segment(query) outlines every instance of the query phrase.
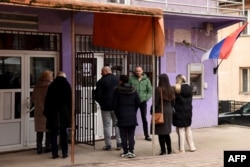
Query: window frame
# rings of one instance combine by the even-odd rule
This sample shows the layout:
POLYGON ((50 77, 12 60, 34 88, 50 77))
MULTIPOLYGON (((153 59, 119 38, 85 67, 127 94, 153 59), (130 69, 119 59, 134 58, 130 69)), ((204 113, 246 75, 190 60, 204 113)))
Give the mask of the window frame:
POLYGON ((239 89, 241 90, 239 90, 240 94, 242 94, 246 95, 250 94, 250 67, 240 67, 240 84, 238 85, 240 85, 239 89), (244 75, 243 71, 246 70, 247 70, 247 74, 246 78, 242 75, 244 75), (243 90, 246 88, 244 88, 245 86, 245 82, 247 87, 246 89, 248 90, 243 90), (243 80, 247 79, 246 80, 246 81, 243 80))
MULTIPOLYGON (((204 98, 204 65, 201 63, 191 63, 189 64, 188 65, 188 84, 192 86, 197 85, 198 85, 197 88, 197 92, 200 92, 197 94, 196 95, 193 91, 193 98, 195 99, 204 98), (196 83, 191 81, 194 79, 192 78, 194 75, 199 77, 201 78, 196 78, 199 80, 196 83)), ((194 87, 193 88, 194 90, 194 87)))
MULTIPOLYGON (((247 20, 245 22, 244 20, 244 24, 243 22, 242 25, 245 24, 245 23, 250 21, 250 9, 246 9, 244 12, 244 16, 245 15, 247 20)), ((248 24, 246 28, 244 30, 242 34, 245 35, 250 35, 250 25, 248 24)))

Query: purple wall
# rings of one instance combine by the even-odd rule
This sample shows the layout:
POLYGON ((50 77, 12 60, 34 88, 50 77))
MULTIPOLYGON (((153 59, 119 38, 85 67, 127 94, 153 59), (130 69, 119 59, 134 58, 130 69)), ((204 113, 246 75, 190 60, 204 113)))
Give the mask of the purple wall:
MULTIPOLYGON (((196 26, 196 22, 189 22, 188 20, 179 22, 174 20, 165 21, 165 27, 166 41, 165 55, 161 59, 160 71, 169 75, 171 84, 175 84, 175 76, 180 73, 182 73, 187 76, 187 67, 188 63, 200 63, 200 57, 205 52, 195 49, 194 53, 190 48, 183 45, 176 45, 172 42, 175 40, 174 33, 174 29, 186 29, 189 31, 193 31, 190 27, 196 26), (170 59, 166 54, 168 52, 175 52, 175 59, 170 59)), ((212 73, 215 66, 215 62, 209 61, 204 61, 204 80, 207 84, 208 88, 204 90, 204 99, 193 99, 193 121, 192 128, 198 128, 216 126, 218 117, 218 102, 217 79, 217 75, 212 73)), ((37 13, 39 16, 39 31, 48 32, 62 32, 62 70, 66 72, 68 80, 71 82, 71 37, 71 29, 70 12, 66 11, 62 11, 38 9, 27 10, 25 7, 24 13, 37 13)), ((75 15, 75 34, 92 34, 93 20, 93 14, 89 13, 83 13, 75 15)), ((211 36, 207 37, 200 33, 191 32, 192 36, 191 43, 198 43, 200 47, 209 48, 216 40, 216 34, 212 34, 211 36)), ((136 134, 143 134, 140 112, 138 112, 138 121, 139 125, 136 130, 136 134)), ((150 126, 151 116, 149 112, 151 104, 151 99, 148 103, 148 116, 149 128, 150 126)), ((9 9, 0 9, 3 11, 9 9)))
MULTIPOLYGON (((214 62, 208 61, 204 61, 204 81, 208 86, 204 91, 204 98, 193 98, 193 119, 192 128, 199 128, 215 126, 217 125, 218 113, 218 107, 217 84, 217 74, 213 74, 214 62)), ((171 84, 174 85, 175 83, 175 76, 181 73, 188 77, 188 63, 201 63, 200 57, 206 52, 195 48, 195 47, 190 48, 190 46, 180 45, 172 45, 169 41, 165 49, 165 53, 172 52, 176 52, 176 57, 174 62, 170 59, 174 65, 168 64, 169 60, 168 61, 169 56, 164 55, 161 59, 161 73, 167 73, 169 76, 171 84), (167 72, 169 71, 168 65, 172 66, 170 69, 171 72, 167 72)), ((208 37, 201 33, 196 33, 191 29, 192 38, 191 40, 191 44, 195 43, 195 41, 199 41, 197 46, 205 46, 206 43, 206 48, 211 48, 212 44, 216 38, 214 33, 208 37)), ((176 23, 171 25, 174 27, 185 28, 181 25, 176 23)), ((173 33, 174 29, 169 31, 166 32, 173 33)), ((172 42, 175 38, 172 34, 173 37, 172 42)), ((168 37, 168 35, 165 36, 168 37)), ((168 40, 170 39, 165 39, 168 40)))
MULTIPOLYGON (((175 40, 174 33, 174 29, 186 29, 189 31, 194 31, 189 27, 196 26, 191 24, 187 21, 188 22, 179 22, 171 21, 171 23, 165 22, 166 43, 165 54, 160 61, 161 62, 160 69, 161 73, 167 73, 169 76, 171 84, 174 85, 175 83, 175 78, 177 74, 181 73, 187 76, 187 68, 189 63, 200 63, 200 59, 204 51, 197 49, 192 50, 188 47, 184 45, 178 45, 173 42, 175 40), (175 60, 168 59, 167 52, 175 52, 176 55, 175 60), (171 66, 170 73, 168 66, 171 66)), ((193 99, 193 121, 192 128, 199 128, 215 126, 217 125, 218 114, 218 110, 217 81, 217 75, 213 73, 214 62, 208 61, 204 61, 204 82, 206 82, 208 86, 204 91, 204 98, 200 99, 193 99)), ((71 81, 71 38, 70 19, 64 19, 62 26, 62 37, 63 41, 62 46, 63 50, 62 57, 63 57, 62 61, 63 69, 68 76, 69 81, 71 81)), ((75 16, 75 34, 92 34, 93 18, 93 13, 82 13, 75 16)), ((212 46, 216 39, 215 34, 211 34, 211 36, 205 36, 204 33, 200 33, 191 32, 192 39, 191 43, 198 43, 200 47, 209 48, 212 46)), ((138 119, 138 126, 136 129, 136 134, 142 135, 143 131, 141 117, 139 110, 137 115, 138 119)), ((152 103, 150 99, 148 105, 148 115, 147 115, 149 126, 150 127, 151 116, 149 111, 152 103)))
POLYGON ((71 32, 71 21, 72 20, 68 19, 64 21, 62 26, 63 28, 62 39, 62 70, 66 73, 68 81, 71 83, 71 79, 72 77, 71 73, 72 69, 72 46, 71 48, 72 43, 71 32))

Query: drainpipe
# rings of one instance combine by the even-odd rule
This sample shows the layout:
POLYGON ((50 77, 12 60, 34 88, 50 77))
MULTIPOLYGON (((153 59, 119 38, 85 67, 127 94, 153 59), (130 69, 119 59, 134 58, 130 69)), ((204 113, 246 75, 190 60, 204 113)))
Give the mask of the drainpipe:
POLYGON ((72 119, 71 136, 71 162, 73 166, 74 164, 74 147, 75 129, 75 116, 74 118, 75 112, 75 80, 75 26, 74 21, 75 23, 74 16, 74 11, 71 11, 71 56, 72 60, 71 73, 72 80, 71 78, 72 84, 72 115, 72 119))
POLYGON ((156 18, 152 17, 152 89, 153 87, 152 92, 152 154, 154 157, 155 153, 155 114, 154 116, 155 112, 155 84, 156 84, 155 81, 156 80, 155 77, 156 77, 155 74, 155 38, 154 40, 155 36, 155 19, 156 18))

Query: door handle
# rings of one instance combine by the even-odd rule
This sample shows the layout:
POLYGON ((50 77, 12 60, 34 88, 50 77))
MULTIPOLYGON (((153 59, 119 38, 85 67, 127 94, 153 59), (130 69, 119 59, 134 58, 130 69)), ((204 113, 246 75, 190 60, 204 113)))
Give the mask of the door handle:
POLYGON ((30 97, 27 97, 26 100, 26 108, 29 112, 31 103, 30 101, 30 97))

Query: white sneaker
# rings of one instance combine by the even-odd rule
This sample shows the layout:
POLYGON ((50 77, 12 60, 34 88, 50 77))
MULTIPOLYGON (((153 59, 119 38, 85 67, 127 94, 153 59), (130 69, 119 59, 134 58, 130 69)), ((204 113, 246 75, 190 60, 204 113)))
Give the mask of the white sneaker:
POLYGON ((135 158, 135 154, 134 153, 128 152, 127 155, 128 158, 135 158))
POLYGON ((128 157, 128 153, 123 153, 119 155, 121 156, 119 157, 128 157))

